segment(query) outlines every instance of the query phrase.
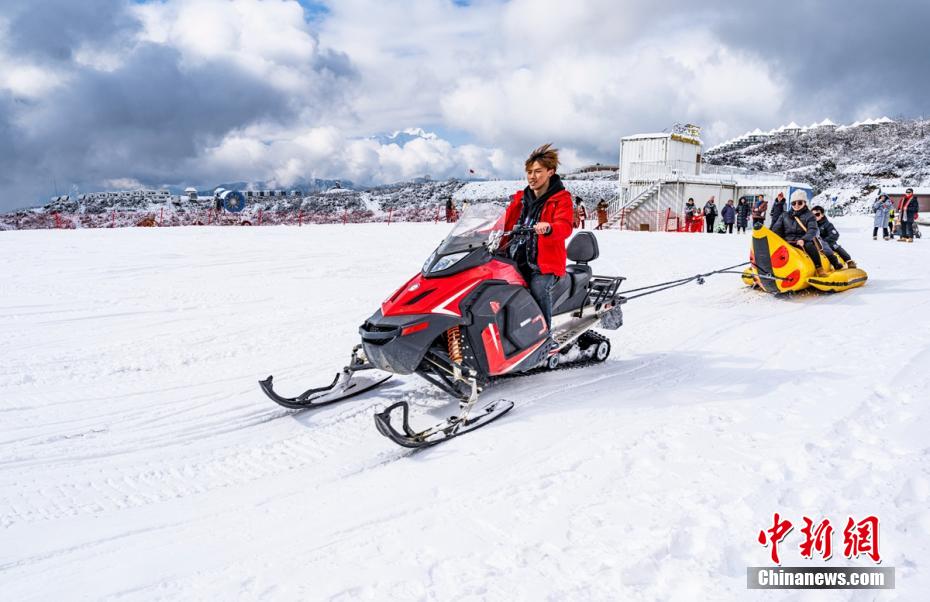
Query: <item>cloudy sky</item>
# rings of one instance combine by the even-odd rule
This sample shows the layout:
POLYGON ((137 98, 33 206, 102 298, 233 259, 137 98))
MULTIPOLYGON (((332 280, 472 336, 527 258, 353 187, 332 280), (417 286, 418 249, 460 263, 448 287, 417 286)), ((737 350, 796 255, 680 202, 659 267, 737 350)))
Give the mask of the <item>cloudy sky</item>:
POLYGON ((792 121, 805 124, 828 117, 840 123, 877 116, 914 117, 928 114, 930 72, 924 29, 930 20, 930 3, 925 0, 873 1, 724 1, 540 0, 343 0, 318 2, 283 0, 0 0, 0 210, 36 204, 57 192, 263 180, 284 187, 304 178, 344 178, 366 185, 422 176, 519 176, 526 152, 543 142, 555 142, 569 167, 595 161, 616 162, 620 136, 665 129, 680 121, 701 124, 709 145, 756 127, 767 129, 792 121), (405 128, 421 128, 436 135, 399 146, 373 137, 405 128))

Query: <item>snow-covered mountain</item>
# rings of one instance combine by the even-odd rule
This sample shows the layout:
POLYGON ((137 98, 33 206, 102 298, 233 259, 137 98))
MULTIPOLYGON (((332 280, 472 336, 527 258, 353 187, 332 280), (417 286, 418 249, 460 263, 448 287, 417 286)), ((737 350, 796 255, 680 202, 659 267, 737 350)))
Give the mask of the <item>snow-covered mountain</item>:
POLYGON ((793 179, 811 183, 817 192, 829 189, 853 189, 865 194, 879 186, 922 186, 930 184, 930 120, 920 119, 894 122, 873 120, 848 126, 832 127, 828 125, 801 130, 787 127, 778 131, 764 133, 760 131, 747 133, 741 145, 711 149, 704 154, 710 164, 731 165, 766 171, 789 171, 793 179))

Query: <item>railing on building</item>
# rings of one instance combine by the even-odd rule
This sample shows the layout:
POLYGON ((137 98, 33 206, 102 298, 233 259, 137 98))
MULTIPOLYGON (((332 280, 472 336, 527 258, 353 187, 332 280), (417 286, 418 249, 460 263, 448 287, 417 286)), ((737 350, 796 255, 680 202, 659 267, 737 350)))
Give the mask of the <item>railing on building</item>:
POLYGON ((652 182, 680 177, 701 176, 749 176, 757 180, 789 180, 791 175, 787 172, 763 172, 741 167, 682 161, 655 161, 651 162, 639 162, 631 163, 627 173, 625 174, 629 181, 642 182, 652 182))

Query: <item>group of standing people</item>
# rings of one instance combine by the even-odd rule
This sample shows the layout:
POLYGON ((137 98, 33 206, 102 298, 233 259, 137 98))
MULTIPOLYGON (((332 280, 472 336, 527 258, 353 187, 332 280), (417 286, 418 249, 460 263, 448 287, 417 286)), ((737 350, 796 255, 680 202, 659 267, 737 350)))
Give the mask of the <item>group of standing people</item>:
POLYGON ((899 242, 913 242, 914 234, 914 226, 918 213, 918 200, 914 195, 913 188, 908 188, 902 198, 898 201, 897 206, 890 199, 887 194, 880 194, 871 208, 875 215, 873 226, 873 240, 877 240, 878 229, 882 228, 883 240, 893 240, 896 229, 895 225, 899 226, 899 242))
MULTIPOLYGON (((737 232, 745 232, 750 215, 755 211, 743 196, 736 205, 731 198, 723 207, 718 210, 714 196, 711 196, 702 208, 698 209, 693 198, 689 198, 685 205, 684 214, 685 230, 691 232, 700 230, 701 222, 703 221, 704 230, 708 233, 714 232, 718 214, 722 221, 723 228, 719 231, 733 234, 735 225, 737 232)), ((764 221, 765 208, 762 208, 762 218, 764 221)))
MULTIPOLYGON (((751 219, 754 228, 757 224, 764 224, 769 208, 764 195, 760 194, 752 197, 742 197, 736 203, 731 199, 718 211, 714 195, 709 199, 701 209, 697 207, 693 198, 687 200, 684 211, 685 230, 690 232, 699 231, 700 222, 703 221, 704 229, 707 233, 715 232, 716 218, 720 216, 723 226, 719 232, 733 233, 735 228, 737 233, 741 232, 745 233, 751 219)), ((773 203, 770 213, 773 225, 787 209, 787 202, 783 193, 779 192, 773 203)))

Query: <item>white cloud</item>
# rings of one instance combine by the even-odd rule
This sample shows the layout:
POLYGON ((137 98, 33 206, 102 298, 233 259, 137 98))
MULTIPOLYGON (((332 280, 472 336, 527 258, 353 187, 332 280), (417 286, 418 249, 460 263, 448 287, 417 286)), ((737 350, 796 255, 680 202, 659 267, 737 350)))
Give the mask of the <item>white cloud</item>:
POLYGON ((86 44, 76 50, 74 54, 74 59, 77 64, 95 69, 101 71, 112 72, 124 65, 125 61, 126 53, 109 49, 99 48, 86 44))
POLYGON ((273 0, 263 2, 256 0, 189 0, 139 5, 133 8, 143 27, 138 40, 171 46, 179 50, 185 63, 194 65, 206 62, 228 61, 253 74, 266 78, 283 91, 294 93, 307 92, 314 82, 311 66, 318 52, 318 43, 305 20, 303 10, 296 2, 273 0))
POLYGON ((510 174, 519 166, 507 162, 500 150, 470 145, 454 146, 446 140, 427 132, 427 138, 417 138, 404 144, 382 144, 370 138, 348 138, 331 125, 306 130, 294 137, 260 142, 239 132, 229 135, 219 144, 207 150, 199 161, 206 172, 220 179, 228 179, 230 174, 239 174, 239 178, 254 180, 267 180, 274 185, 289 186, 302 178, 345 178, 361 184, 373 184, 403 180, 428 175, 435 178, 468 177, 471 172, 493 175, 506 168, 510 174))
POLYGON ((52 70, 29 64, 16 64, 8 58, 0 56, 0 90, 9 90, 14 96, 25 97, 38 97, 49 93, 65 83, 65 78, 52 70))
POLYGON ((116 190, 135 190, 142 189, 143 187, 142 183, 136 179, 132 178, 116 178, 112 179, 104 180, 104 185, 107 189, 116 190))
POLYGON ((405 125, 432 124, 463 132, 483 147, 497 148, 508 157, 499 167, 509 169, 532 147, 551 140, 580 161, 610 159, 616 154, 619 136, 669 127, 676 122, 693 121, 706 125, 705 138, 724 138, 771 120, 784 102, 783 89, 769 68, 754 58, 733 51, 698 24, 685 27, 634 2, 519 0, 507 3, 478 2, 467 8, 433 0, 418 2, 414 11, 408 3, 346 0, 333 4, 332 13, 322 24, 320 41, 345 51, 361 71, 360 93, 351 104, 359 122, 353 130, 358 133, 394 129, 405 125))
POLYGON ((7 91, 15 97, 35 98, 51 92, 66 82, 66 76, 58 71, 50 68, 41 66, 23 58, 10 56, 3 46, 3 41, 6 37, 9 25, 8 21, 0 17, 0 92, 7 91))

